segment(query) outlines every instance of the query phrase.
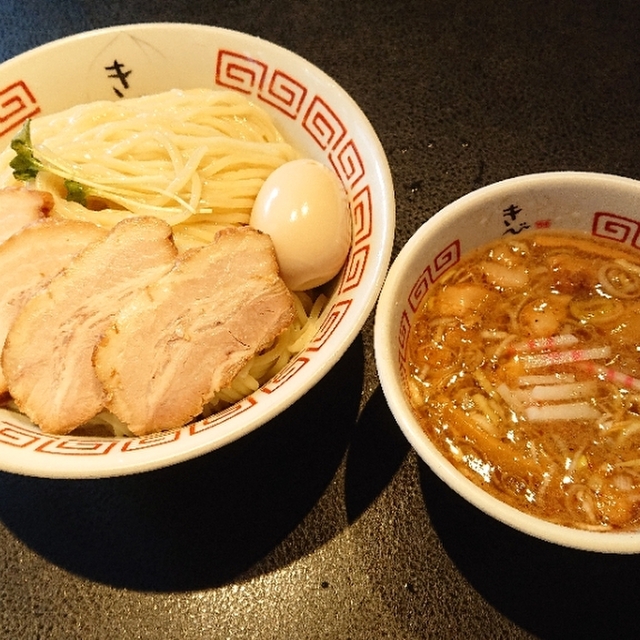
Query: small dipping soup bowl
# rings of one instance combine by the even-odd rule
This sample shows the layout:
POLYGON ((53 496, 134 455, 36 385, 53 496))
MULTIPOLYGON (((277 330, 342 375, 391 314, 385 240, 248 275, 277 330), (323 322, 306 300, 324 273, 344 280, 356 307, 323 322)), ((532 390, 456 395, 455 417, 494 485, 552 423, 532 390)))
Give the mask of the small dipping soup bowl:
POLYGON ((573 548, 606 553, 640 553, 640 532, 591 531, 555 524, 523 512, 494 497, 466 477, 449 462, 430 439, 411 409, 405 384, 409 372, 407 355, 408 339, 415 324, 416 314, 432 286, 467 254, 478 247, 508 234, 515 236, 523 231, 541 229, 583 231, 595 237, 607 238, 640 251, 640 182, 618 176, 581 172, 550 172, 512 178, 490 185, 468 194, 442 209, 420 227, 403 248, 391 266, 379 299, 375 318, 374 341, 377 368, 385 398, 398 425, 418 455, 442 481, 475 507, 512 528, 546 541, 573 548))

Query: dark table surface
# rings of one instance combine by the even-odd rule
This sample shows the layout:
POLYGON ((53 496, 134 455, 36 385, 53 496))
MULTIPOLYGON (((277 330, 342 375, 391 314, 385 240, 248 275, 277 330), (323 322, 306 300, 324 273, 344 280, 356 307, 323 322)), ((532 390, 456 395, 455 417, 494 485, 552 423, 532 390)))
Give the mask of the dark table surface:
MULTIPOLYGON (((279 418, 228 448, 171 468, 132 477, 85 481, 51 481, 0 473, 0 637, 10 639, 199 638, 214 639, 615 638, 636 637, 640 562, 637 556, 608 556, 564 549, 529 538, 492 521, 462 501, 435 478, 410 449, 386 407, 373 364, 371 317, 358 340, 318 387, 279 418)), ((363 0, 55 0, 2 0, 0 7, 0 60, 77 31, 130 22, 173 21, 206 23, 248 32, 289 48, 322 68, 347 90, 370 118, 387 152, 396 186, 398 223, 394 256, 420 224, 449 202, 479 186, 520 174, 550 170, 590 170, 640 178, 640 4, 635 0, 419 0, 367 2, 363 0)))

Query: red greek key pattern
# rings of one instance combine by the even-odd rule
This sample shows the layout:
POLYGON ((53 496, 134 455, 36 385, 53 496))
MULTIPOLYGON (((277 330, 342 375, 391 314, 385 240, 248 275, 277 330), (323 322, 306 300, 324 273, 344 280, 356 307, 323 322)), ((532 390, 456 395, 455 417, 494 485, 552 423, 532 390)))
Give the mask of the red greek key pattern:
POLYGON ((353 301, 351 298, 347 300, 340 300, 333 305, 328 311, 323 322, 319 328, 316 335, 307 347, 307 351, 318 351, 328 340, 347 313, 353 301))
POLYGON ((16 128, 20 127, 26 120, 35 116, 41 111, 34 96, 24 81, 18 81, 0 90, 0 136, 1 136, 16 128))
POLYGON ((263 85, 265 76, 267 71, 267 65, 262 62, 246 56, 230 51, 224 50, 220 50, 218 54, 215 80, 216 84, 239 91, 246 94, 256 93, 263 85))
POLYGON ((276 108, 289 117, 294 119, 298 117, 307 94, 307 89, 303 85, 281 70, 270 70, 266 64, 255 59, 227 50, 219 50, 216 68, 216 83, 222 86, 253 95, 276 108))
POLYGON ((404 361, 400 361, 398 365, 399 367, 399 372, 403 387, 407 389, 408 382, 409 376, 406 364, 404 361))
POLYGON ((436 255, 433 264, 432 281, 434 282, 446 271, 451 267, 459 262, 461 253, 460 246, 460 241, 457 239, 436 255))
POLYGON ((252 396, 248 396, 227 408, 207 418, 189 425, 188 430, 189 435, 195 435, 217 426, 238 415, 243 413, 252 407, 257 404, 257 400, 252 396))
POLYGON ((406 361, 406 352, 411 329, 411 325, 409 317, 405 309, 403 310, 400 321, 400 324, 398 330, 399 354, 401 363, 406 361))
POLYGON ((363 163, 355 143, 350 139, 346 141, 347 131, 345 126, 336 114, 322 98, 315 96, 303 117, 302 125, 310 134, 318 146, 327 153, 327 157, 345 186, 352 189, 365 174, 363 163))
POLYGON ((373 208, 370 189, 369 185, 367 185, 352 197, 351 203, 353 230, 353 244, 357 245, 370 237, 372 233, 373 208))
POLYGON ((437 254, 432 264, 427 265, 421 275, 416 281, 409 294, 408 303, 414 313, 419 307, 429 288, 430 284, 435 282, 441 275, 460 260, 460 241, 457 239, 437 254))
POLYGON ((639 247, 638 241, 640 230, 640 225, 638 221, 618 215, 614 213, 604 212, 597 212, 594 214, 592 230, 593 235, 628 244, 637 248, 639 247))
POLYGON ((407 382, 407 356, 408 346, 411 329, 411 324, 408 313, 404 309, 400 319, 400 324, 398 328, 398 364, 400 375, 404 385, 406 386, 407 382))
POLYGON ((266 103, 270 104, 292 119, 297 119, 307 94, 307 89, 302 85, 283 72, 275 70, 268 81, 264 90, 260 92, 258 97, 266 103))
POLYGON ((345 127, 338 117, 325 101, 319 97, 315 96, 303 117, 302 122, 302 126, 311 136, 319 147, 324 150, 335 149, 345 137, 347 132, 345 127))
POLYGON ((35 449, 39 451, 52 454, 74 456, 98 456, 108 454, 117 444, 117 440, 93 440, 89 438, 58 438, 46 440, 35 449))
POLYGON ((41 440, 41 437, 28 429, 23 429, 15 425, 5 421, 0 422, 0 443, 20 448, 30 447, 41 440))
POLYGON ((368 244, 360 247, 350 253, 349 257, 344 269, 341 283, 340 292, 344 293, 355 288, 360 284, 363 275, 365 271, 370 251, 370 245, 368 244))
POLYGON ((290 361, 278 374, 272 378, 262 387, 262 391, 268 394, 273 392, 291 378, 299 371, 308 364, 309 358, 303 355, 302 355, 290 361))
POLYGON ((178 428, 177 430, 158 433, 152 435, 135 438, 127 438, 123 443, 121 449, 124 452, 138 451, 144 449, 174 442, 179 439, 181 432, 178 428))
POLYGON ((413 286, 409 294, 408 303, 414 313, 419 307, 430 286, 430 266, 427 266, 413 286))
POLYGON ((362 160, 353 140, 349 140, 338 150, 334 153, 329 155, 329 160, 346 187, 353 189, 365 174, 365 170, 362 160))

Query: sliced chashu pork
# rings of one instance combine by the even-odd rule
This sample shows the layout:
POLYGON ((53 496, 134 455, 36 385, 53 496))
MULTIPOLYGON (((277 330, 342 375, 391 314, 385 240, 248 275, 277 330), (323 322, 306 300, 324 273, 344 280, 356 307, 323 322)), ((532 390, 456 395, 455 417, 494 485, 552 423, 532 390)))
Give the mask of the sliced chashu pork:
MULTIPOLYGON (((71 259, 91 243, 106 236, 107 230, 88 222, 61 219, 43 218, 14 235, 0 245, 0 350, 4 343, 9 329, 25 303, 51 280, 51 278, 68 265, 71 259)), ((0 394, 8 391, 4 374, 0 368, 0 394)))
POLYGON ((216 392, 230 383, 247 361, 291 324, 294 315, 292 295, 280 277, 271 238, 249 227, 222 230, 210 245, 184 253, 174 269, 148 288, 121 311, 97 348, 94 357, 96 371, 108 394, 107 407, 136 434, 141 435, 183 425, 199 414, 216 392))
POLYGON ((93 417, 104 407, 104 391, 93 370, 92 355, 96 344, 122 306, 141 289, 157 279, 173 267, 177 253, 171 237, 171 227, 155 217, 127 218, 116 225, 104 239, 91 244, 43 289, 25 304, 8 333, 2 356, 2 363, 9 390, 19 408, 46 432, 62 434, 69 432, 93 417))
POLYGON ((33 190, 21 187, 7 187, 0 190, 0 244, 30 224, 48 215, 54 204, 53 196, 48 192, 33 190))

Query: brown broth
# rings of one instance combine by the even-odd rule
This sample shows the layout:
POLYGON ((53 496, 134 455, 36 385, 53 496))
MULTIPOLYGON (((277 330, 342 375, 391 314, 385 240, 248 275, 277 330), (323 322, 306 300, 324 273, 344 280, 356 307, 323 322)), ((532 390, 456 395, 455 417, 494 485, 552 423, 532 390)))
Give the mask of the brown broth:
POLYGON ((431 290, 414 319, 408 350, 409 361, 408 396, 422 427, 445 456, 471 480, 495 496, 522 511, 567 526, 598 530, 632 530, 640 527, 640 252, 617 243, 579 233, 543 231, 501 239, 478 249, 444 274, 431 290))

